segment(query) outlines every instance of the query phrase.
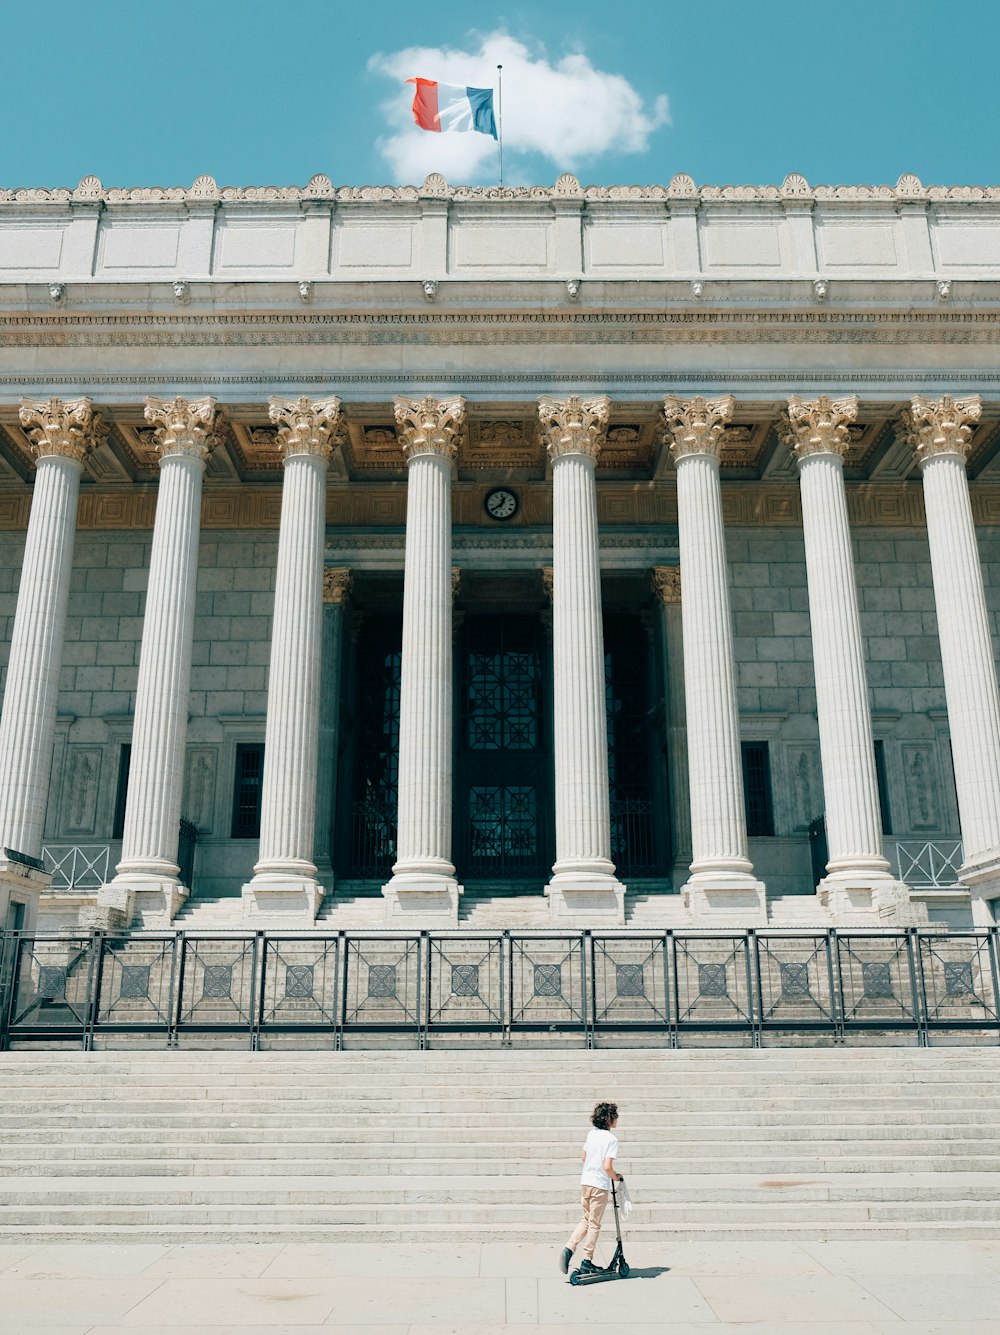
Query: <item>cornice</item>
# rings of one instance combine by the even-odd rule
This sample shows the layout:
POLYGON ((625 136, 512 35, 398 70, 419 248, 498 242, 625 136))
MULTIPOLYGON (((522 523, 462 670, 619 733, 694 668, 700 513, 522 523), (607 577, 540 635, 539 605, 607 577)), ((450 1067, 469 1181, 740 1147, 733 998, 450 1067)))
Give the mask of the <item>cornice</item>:
POLYGON ((134 206, 173 205, 338 203, 342 204, 411 204, 425 200, 504 204, 513 202, 648 203, 787 203, 834 202, 892 204, 951 201, 967 204, 1000 202, 1000 186, 925 186, 914 174, 903 174, 895 185, 809 185, 804 176, 793 172, 779 185, 698 185, 687 174, 676 174, 668 184, 583 186, 574 174, 561 174, 553 186, 451 186, 441 174, 428 175, 422 186, 335 186, 327 175, 315 174, 305 186, 220 187, 210 175, 199 176, 190 187, 105 188, 97 176, 86 176, 76 187, 0 189, 0 205, 28 208, 80 205, 134 206))

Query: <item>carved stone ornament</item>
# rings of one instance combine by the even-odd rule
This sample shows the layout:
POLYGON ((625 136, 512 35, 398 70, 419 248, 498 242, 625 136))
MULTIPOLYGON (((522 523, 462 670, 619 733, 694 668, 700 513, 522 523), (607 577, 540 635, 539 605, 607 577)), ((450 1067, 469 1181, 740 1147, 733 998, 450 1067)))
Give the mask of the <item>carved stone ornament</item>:
POLYGON ((148 397, 145 402, 145 418, 155 429, 155 447, 161 459, 172 456, 186 456, 206 460, 217 440, 212 433, 215 422, 216 402, 213 396, 194 400, 179 398, 172 400, 148 397))
POLYGON ((434 455, 453 460, 457 453, 457 441, 465 416, 465 400, 458 396, 445 401, 429 396, 420 401, 398 396, 394 402, 394 413, 398 431, 398 439, 407 462, 420 455, 434 455))
POLYGON ((681 574, 679 566, 657 566, 652 569, 650 582, 654 592, 663 605, 679 603, 681 599, 681 574))
POLYGON ((66 401, 54 397, 46 401, 22 400, 20 411, 20 420, 32 442, 32 451, 36 458, 59 456, 72 459, 82 463, 100 437, 100 417, 94 412, 91 400, 84 397, 66 401))
POLYGON ((783 419, 784 437, 796 458, 801 459, 815 454, 834 453, 843 458, 852 444, 849 425, 856 418, 859 405, 857 396, 851 395, 832 400, 825 394, 815 399, 805 400, 793 395, 789 398, 787 414, 783 419))
POLYGON ((719 458, 726 422, 731 418, 735 404, 732 396, 727 395, 716 399, 697 397, 685 400, 670 396, 664 400, 664 414, 671 453, 675 462, 690 455, 707 454, 719 458))
POLYGON ((900 432, 913 447, 920 462, 936 455, 958 453, 964 458, 968 453, 974 424, 980 420, 982 409, 981 399, 978 394, 956 398, 946 395, 938 399, 915 395, 911 401, 911 410, 901 413, 900 432))
POLYGON ((605 438, 611 404, 609 396, 597 396, 585 399, 575 395, 558 400, 541 397, 538 408, 539 418, 546 438, 549 457, 554 462, 560 458, 572 455, 583 455, 596 461, 605 438))
POLYGON ((462 580, 462 568, 459 566, 452 566, 451 571, 451 583, 452 597, 453 601, 457 599, 460 593, 462 580))
POLYGON ((269 418, 277 427, 277 446, 284 460, 294 456, 309 456, 328 459, 334 447, 341 414, 341 400, 336 397, 314 401, 305 396, 293 401, 272 396, 269 402, 269 418))
POLYGON ((348 600, 353 584, 353 574, 349 567, 328 567, 323 569, 323 604, 343 606, 348 600))

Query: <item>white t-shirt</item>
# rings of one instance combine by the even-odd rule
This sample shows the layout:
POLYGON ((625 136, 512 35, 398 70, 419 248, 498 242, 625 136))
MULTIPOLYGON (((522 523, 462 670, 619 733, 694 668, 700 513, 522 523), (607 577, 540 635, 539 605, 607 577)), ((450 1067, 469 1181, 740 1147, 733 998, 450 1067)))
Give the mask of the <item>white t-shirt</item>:
POLYGON ((595 1128, 589 1132, 583 1148, 585 1157, 581 1178, 581 1185, 597 1187, 606 1190, 610 1189, 610 1178, 604 1170, 605 1161, 609 1158, 615 1159, 619 1151, 619 1141, 612 1131, 595 1128))

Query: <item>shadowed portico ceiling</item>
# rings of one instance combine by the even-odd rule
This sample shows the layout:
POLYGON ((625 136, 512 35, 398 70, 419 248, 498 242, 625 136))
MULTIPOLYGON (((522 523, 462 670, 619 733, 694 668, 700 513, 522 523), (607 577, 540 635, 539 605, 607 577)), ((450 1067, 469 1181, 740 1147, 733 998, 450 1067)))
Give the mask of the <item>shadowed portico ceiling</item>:
MULTIPOLYGON (((457 469, 460 480, 487 483, 493 480, 540 481, 549 473, 534 402, 469 403, 458 446, 457 469)), ((275 430, 263 405, 220 405, 214 447, 206 469, 206 484, 278 484, 282 471, 275 430)), ((738 402, 724 435, 721 462, 723 480, 788 482, 796 477, 795 462, 781 435, 782 403, 738 402)), ((667 481, 674 467, 664 440, 660 404, 654 402, 613 406, 606 440, 598 461, 598 480, 667 481)), ((405 480, 406 466, 397 436, 391 404, 346 405, 343 429, 331 466, 331 479, 372 482, 405 480)), ((158 471, 152 429, 144 420, 142 405, 98 405, 105 430, 101 441, 86 461, 84 482, 105 486, 155 483, 158 471)), ((862 403, 857 421, 850 426, 851 446, 844 461, 847 480, 898 482, 917 475, 913 451, 894 431, 905 403, 862 403)), ((16 409, 5 408, 0 415, 0 487, 29 483, 34 469, 29 440, 19 424, 16 409)), ((974 429, 969 457, 969 476, 1000 480, 1000 404, 983 403, 983 419, 974 429)))

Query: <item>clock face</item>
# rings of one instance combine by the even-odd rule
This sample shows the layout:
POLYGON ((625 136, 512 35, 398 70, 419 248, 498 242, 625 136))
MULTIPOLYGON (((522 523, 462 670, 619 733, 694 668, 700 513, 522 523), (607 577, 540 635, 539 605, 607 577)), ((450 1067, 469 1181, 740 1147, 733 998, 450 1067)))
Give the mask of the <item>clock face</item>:
POLYGON ((506 488, 495 488, 488 493, 485 499, 485 507, 488 514, 496 520, 509 520, 516 514, 519 507, 519 501, 515 492, 506 488))

